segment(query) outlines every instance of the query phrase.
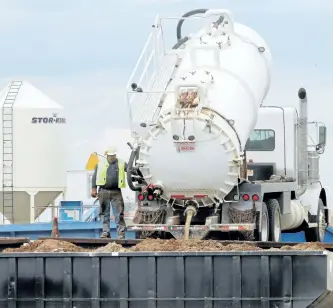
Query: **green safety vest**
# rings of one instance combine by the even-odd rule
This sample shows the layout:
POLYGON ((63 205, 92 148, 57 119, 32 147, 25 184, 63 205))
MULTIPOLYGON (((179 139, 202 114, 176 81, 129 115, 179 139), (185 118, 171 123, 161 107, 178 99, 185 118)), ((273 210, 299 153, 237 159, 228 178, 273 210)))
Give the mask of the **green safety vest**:
MULTIPOLYGON (((106 182, 106 178, 107 170, 109 166, 109 163, 106 158, 98 163, 97 173, 96 180, 96 184, 97 186, 101 186, 105 185, 106 182)), ((124 161, 118 159, 118 187, 120 188, 124 188, 126 187, 125 174, 125 165, 124 161)))

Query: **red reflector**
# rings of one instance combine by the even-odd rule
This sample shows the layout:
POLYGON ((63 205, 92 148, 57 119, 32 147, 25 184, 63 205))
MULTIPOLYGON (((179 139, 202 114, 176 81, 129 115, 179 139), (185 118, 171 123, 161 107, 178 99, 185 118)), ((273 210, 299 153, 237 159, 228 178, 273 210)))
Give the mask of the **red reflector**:
POLYGON ((199 195, 194 195, 194 198, 205 198, 208 196, 204 194, 197 194, 199 195))
POLYGON ((141 201, 143 201, 145 198, 143 194, 139 194, 138 196, 138 200, 141 201))
POLYGON ((151 201, 154 199, 154 196, 152 195, 148 195, 147 198, 150 202, 151 201))
POLYGON ((171 195, 171 198, 174 199, 184 199, 185 197, 185 195, 171 195))
POLYGON ((247 229, 243 226, 238 226, 238 230, 241 231, 243 231, 247 229))
POLYGON ((254 201, 258 201, 259 200, 259 196, 257 194, 253 194, 255 195, 252 195, 252 200, 254 201))
POLYGON ((250 197, 249 196, 248 194, 244 194, 242 197, 244 201, 248 201, 250 197))

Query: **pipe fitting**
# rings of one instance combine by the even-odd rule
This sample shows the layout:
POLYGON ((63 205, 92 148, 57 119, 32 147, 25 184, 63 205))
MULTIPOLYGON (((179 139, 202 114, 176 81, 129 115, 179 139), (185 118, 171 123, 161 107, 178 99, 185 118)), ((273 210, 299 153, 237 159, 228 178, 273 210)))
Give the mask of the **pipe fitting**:
POLYGON ((188 205, 190 206, 187 206, 184 212, 184 215, 187 216, 189 215, 196 216, 197 212, 197 208, 193 205, 188 205))
POLYGON ((156 188, 156 190, 155 188, 153 192, 154 198, 159 199, 160 199, 160 198, 163 193, 163 192, 160 188, 156 188))

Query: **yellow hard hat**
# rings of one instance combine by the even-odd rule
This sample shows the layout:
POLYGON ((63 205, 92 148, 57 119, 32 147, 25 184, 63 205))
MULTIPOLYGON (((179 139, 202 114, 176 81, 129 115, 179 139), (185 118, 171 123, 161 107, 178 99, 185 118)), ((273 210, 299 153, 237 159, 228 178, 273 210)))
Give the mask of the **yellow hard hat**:
POLYGON ((110 146, 107 150, 105 154, 108 155, 115 155, 117 154, 117 150, 115 146, 110 146))

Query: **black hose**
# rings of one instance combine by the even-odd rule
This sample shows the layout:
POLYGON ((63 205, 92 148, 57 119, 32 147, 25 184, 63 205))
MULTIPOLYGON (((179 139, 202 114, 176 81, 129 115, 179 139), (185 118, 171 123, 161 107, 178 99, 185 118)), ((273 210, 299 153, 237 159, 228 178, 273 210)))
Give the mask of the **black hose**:
POLYGON ((178 41, 172 48, 173 49, 178 49, 180 47, 189 40, 189 36, 188 38, 187 36, 183 38, 178 41))
POLYGON ((132 180, 132 173, 134 160, 138 154, 139 148, 139 146, 136 150, 132 150, 129 161, 128 163, 126 173, 127 171, 127 182, 129 186, 132 191, 140 191, 142 190, 140 186, 135 186, 132 180))
MULTIPOLYGON (((189 17, 193 15, 199 14, 203 14, 207 12, 209 10, 207 9, 196 9, 191 11, 190 11, 184 14, 182 17, 189 17)), ((184 24, 185 19, 180 19, 177 25, 177 40, 179 41, 182 37, 181 33, 183 22, 184 24)))

